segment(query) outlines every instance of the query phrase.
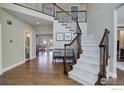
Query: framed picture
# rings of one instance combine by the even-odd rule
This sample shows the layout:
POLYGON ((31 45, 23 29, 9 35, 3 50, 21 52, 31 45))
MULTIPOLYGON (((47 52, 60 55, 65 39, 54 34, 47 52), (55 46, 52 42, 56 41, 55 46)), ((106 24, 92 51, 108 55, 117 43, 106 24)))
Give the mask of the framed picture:
POLYGON ((71 41, 72 39, 72 33, 65 33, 64 39, 66 40, 64 41, 71 41))
POLYGON ((62 41, 63 39, 63 33, 59 32, 60 33, 56 33, 56 41, 62 41))

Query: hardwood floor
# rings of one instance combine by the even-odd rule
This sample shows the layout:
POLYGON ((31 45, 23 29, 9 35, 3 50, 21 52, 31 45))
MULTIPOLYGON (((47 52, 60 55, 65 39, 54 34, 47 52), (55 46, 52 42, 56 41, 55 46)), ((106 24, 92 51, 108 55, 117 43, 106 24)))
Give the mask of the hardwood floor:
POLYGON ((26 62, 26 63, 19 66, 6 72, 1 76, 0 77, 0 84, 3 85, 80 85, 80 84, 70 79, 66 76, 63 73, 63 65, 61 64, 53 64, 52 61, 52 52, 47 52, 43 53, 40 53, 39 57, 36 59, 34 59, 30 61, 26 62))
POLYGON ((108 83, 107 81, 106 85, 124 85, 124 71, 117 69, 117 75, 118 79, 115 79, 109 78, 108 83))
MULTIPOLYGON (((81 85, 75 81, 70 79, 66 76, 63 73, 63 64, 57 63, 59 64, 55 63, 53 64, 52 62, 52 52, 46 52, 44 53, 40 53, 38 57, 37 58, 27 62, 17 67, 6 72, 1 76, 0 77, 0 85, 81 85)), ((122 71, 118 69, 118 80, 108 82, 107 86, 108 85, 124 85, 124 71, 122 71)))

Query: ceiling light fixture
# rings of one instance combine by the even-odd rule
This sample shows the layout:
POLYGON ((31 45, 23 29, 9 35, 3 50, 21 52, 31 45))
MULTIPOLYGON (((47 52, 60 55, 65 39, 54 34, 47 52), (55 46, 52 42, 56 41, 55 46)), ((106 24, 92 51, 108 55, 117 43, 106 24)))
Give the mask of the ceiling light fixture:
POLYGON ((27 33, 27 37, 30 37, 32 35, 28 34, 27 33))
POLYGON ((41 23, 37 21, 36 24, 40 24, 41 23))

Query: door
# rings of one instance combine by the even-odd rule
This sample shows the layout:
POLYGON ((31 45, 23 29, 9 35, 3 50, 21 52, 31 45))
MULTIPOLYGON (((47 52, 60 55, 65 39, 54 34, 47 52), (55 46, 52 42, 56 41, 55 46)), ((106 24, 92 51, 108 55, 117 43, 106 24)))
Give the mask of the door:
POLYGON ((0 25, 0 74, 2 74, 2 36, 1 33, 2 35, 1 28, 1 23, 0 25))
POLYGON ((74 21, 78 20, 78 6, 71 6, 71 12, 72 20, 74 21))
POLYGON ((120 54, 119 58, 120 56, 120 59, 124 59, 124 31, 122 29, 119 34, 120 38, 119 36, 119 42, 118 46, 119 44, 120 53, 118 54, 120 54))
POLYGON ((30 60, 30 53, 31 47, 30 46, 31 34, 27 32, 25 32, 25 58, 26 60, 30 60))

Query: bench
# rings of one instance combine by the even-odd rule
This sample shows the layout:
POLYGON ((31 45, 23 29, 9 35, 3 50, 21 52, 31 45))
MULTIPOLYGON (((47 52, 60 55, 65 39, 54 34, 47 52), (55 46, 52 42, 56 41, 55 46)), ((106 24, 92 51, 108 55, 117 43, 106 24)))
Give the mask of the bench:
MULTIPOLYGON (((64 53, 64 49, 54 49, 53 56, 53 61, 54 63, 54 59, 56 64, 56 59, 60 59, 61 61, 61 58, 64 62, 64 56, 65 58, 64 53)), ((66 59, 69 60, 73 60, 75 56, 74 53, 74 49, 67 49, 66 52, 67 52, 66 55, 66 59)))

